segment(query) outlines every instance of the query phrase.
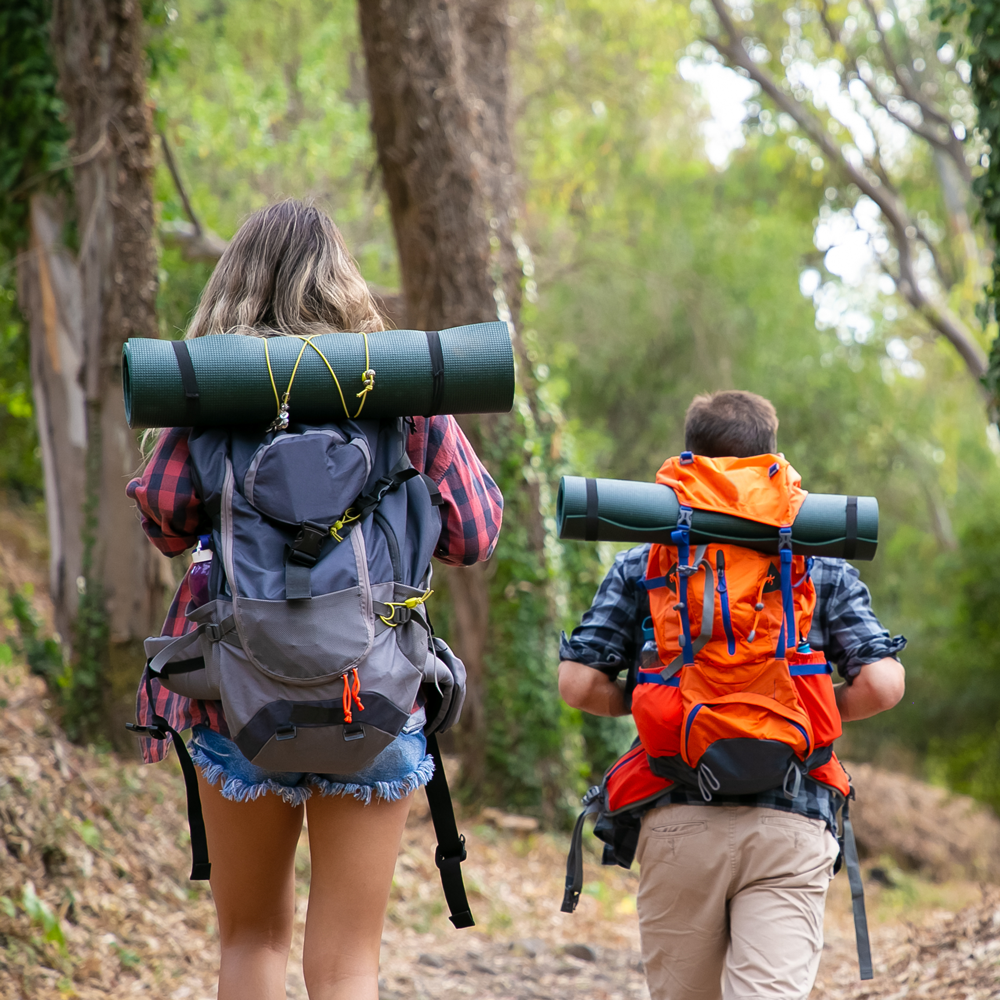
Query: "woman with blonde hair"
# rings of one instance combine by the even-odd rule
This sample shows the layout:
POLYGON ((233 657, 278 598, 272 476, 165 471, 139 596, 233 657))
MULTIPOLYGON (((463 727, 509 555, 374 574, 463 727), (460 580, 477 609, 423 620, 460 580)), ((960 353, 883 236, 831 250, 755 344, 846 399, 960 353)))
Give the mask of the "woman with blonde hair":
MULTIPOLYGON (((192 700, 170 691, 147 673, 138 691, 138 720, 144 726, 161 716, 177 731, 193 729, 189 749, 196 765, 212 867, 211 882, 221 942, 219 1000, 270 1000, 285 997, 285 979, 295 908, 294 859, 304 817, 308 827, 311 875, 303 957, 304 977, 311 1000, 377 1000, 380 938, 395 862, 413 791, 429 781, 434 768, 421 727, 408 726, 363 771, 348 775, 280 773, 263 770, 246 759, 231 739, 221 702, 192 700)), ((185 337, 189 338, 226 333, 273 336, 380 331, 384 323, 338 229, 323 211, 292 199, 256 212, 240 227, 209 280, 185 337)), ((434 555, 446 564, 465 565, 490 557, 501 525, 502 496, 452 416, 411 417, 405 450, 413 466, 434 481, 441 495, 441 529, 434 555)), ((126 488, 140 509, 144 529, 153 544, 168 556, 182 555, 213 529, 189 451, 189 428, 163 430, 143 474, 126 488)), ((193 563, 174 597, 161 634, 179 637, 195 627, 185 616, 208 599, 193 563)), ((170 745, 167 740, 143 739, 144 760, 161 761, 170 745)))

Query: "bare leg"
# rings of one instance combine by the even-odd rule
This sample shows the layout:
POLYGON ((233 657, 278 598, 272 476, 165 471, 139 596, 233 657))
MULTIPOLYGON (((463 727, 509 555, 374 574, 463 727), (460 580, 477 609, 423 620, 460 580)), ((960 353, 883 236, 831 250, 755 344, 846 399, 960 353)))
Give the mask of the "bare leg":
POLYGON ((198 778, 212 864, 211 886, 217 911, 221 950, 218 1000, 285 1000, 286 970, 294 918, 294 858, 303 818, 303 806, 291 806, 271 792, 254 801, 234 802, 224 799, 219 789, 208 784, 199 771, 198 778))
POLYGON ((395 863, 411 797, 392 802, 373 800, 367 807, 351 797, 336 796, 326 797, 314 794, 307 802, 312 874, 304 946, 303 969, 310 1000, 378 1000, 378 975, 381 934, 395 863))

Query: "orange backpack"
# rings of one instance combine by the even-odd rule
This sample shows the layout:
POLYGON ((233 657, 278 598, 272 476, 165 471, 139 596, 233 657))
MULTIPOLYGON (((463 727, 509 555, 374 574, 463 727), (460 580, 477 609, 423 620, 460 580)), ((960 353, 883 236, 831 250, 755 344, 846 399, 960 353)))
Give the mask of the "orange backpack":
POLYGON ((842 733, 829 666, 823 653, 811 651, 807 641, 816 599, 810 575, 812 560, 792 554, 791 525, 806 495, 797 473, 782 456, 767 455, 744 458, 706 458, 686 452, 663 463, 656 481, 672 488, 680 501, 680 515, 670 543, 651 546, 646 580, 658 661, 639 670, 631 708, 653 775, 699 789, 706 802, 714 795, 751 794, 778 787, 794 799, 806 773, 848 795, 846 775, 833 758, 832 743, 842 733), (736 515, 780 528, 778 557, 728 544, 690 545, 692 509, 736 515))
POLYGON ((604 843, 603 863, 631 867, 644 813, 677 784, 696 787, 707 802, 719 795, 750 794, 781 787, 789 800, 797 796, 804 774, 835 791, 841 817, 840 854, 850 879, 861 980, 873 978, 859 860, 848 808, 853 791, 847 774, 831 749, 842 730, 832 682, 832 669, 822 652, 812 652, 807 640, 817 599, 810 575, 812 559, 793 555, 791 526, 806 496, 797 473, 781 455, 709 459, 685 452, 663 464, 656 481, 674 489, 681 509, 670 545, 652 545, 644 585, 649 594, 651 615, 642 630, 654 646, 656 665, 643 661, 637 672, 631 707, 640 739, 610 767, 601 785, 589 789, 571 839, 562 912, 574 912, 583 886, 582 830, 587 816, 596 817, 595 833, 604 843), (780 528, 777 557, 728 544, 690 545, 691 516, 693 509, 736 515, 780 528))

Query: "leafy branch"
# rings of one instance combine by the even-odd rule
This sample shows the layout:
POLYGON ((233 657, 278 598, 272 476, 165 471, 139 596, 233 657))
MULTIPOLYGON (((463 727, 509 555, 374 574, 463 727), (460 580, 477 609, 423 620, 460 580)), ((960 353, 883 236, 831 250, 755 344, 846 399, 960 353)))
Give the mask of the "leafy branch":
MULTIPOLYGON (((969 372, 979 382, 987 369, 987 360, 974 335, 944 301, 922 284, 917 273, 916 262, 923 246, 930 250, 939 282, 946 288, 949 284, 931 241, 921 230, 912 216, 901 193, 892 182, 879 154, 877 141, 874 153, 851 155, 833 137, 823 121, 802 102, 786 91, 787 81, 778 82, 751 54, 755 41, 736 25, 724 0, 710 0, 721 30, 718 34, 705 36, 703 40, 713 47, 731 68, 741 71, 756 83, 778 109, 791 117, 841 175, 878 206, 887 224, 889 237, 896 250, 896 261, 887 254, 880 254, 880 265, 893 279, 902 295, 938 335, 943 336, 956 350, 969 372)), ((874 22, 885 54, 903 94, 919 95, 907 79, 907 70, 898 67, 876 18, 874 22)), ((920 97, 919 105, 926 121, 947 123, 945 116, 920 97)), ((840 32, 829 19, 829 7, 824 7, 824 26, 831 39, 839 39, 840 32)), ((959 153, 950 142, 939 138, 935 144, 953 159, 959 153)), ((916 135, 926 139, 907 119, 893 115, 916 135)))

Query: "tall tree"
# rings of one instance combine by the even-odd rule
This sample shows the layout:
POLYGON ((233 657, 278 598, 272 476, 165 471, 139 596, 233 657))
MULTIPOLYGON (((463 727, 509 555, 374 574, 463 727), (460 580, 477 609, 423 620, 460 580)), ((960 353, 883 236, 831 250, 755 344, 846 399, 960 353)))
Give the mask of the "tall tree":
MULTIPOLYGON (((521 303, 521 268, 515 243, 517 196, 508 115, 508 38, 507 4, 501 0, 380 0, 379 4, 360 1, 358 7, 370 90, 372 126, 398 247, 407 325, 419 329, 435 329, 482 321, 498 314, 508 320, 518 356, 522 387, 530 370, 516 327, 521 303)), ((485 565, 450 570, 448 577, 454 615, 454 641, 469 671, 469 693, 462 729, 465 775, 474 787, 480 784, 486 764, 486 665, 490 635, 490 589, 485 565)), ((463 426, 478 449, 495 449, 501 436, 496 418, 463 418, 463 426)), ((544 539, 536 488, 525 510, 529 543, 541 559, 544 539)))
POLYGON ((32 359, 48 505, 53 533, 53 595, 61 628, 75 636, 77 705, 82 731, 95 727, 101 715, 107 732, 115 738, 127 718, 138 665, 142 662, 142 639, 155 628, 163 597, 163 566, 146 542, 124 486, 141 459, 124 417, 119 359, 123 342, 129 335, 156 336, 155 305, 156 275, 151 188, 150 121, 146 103, 142 8, 136 0, 55 0, 51 38, 70 130, 77 248, 74 256, 61 241, 60 206, 36 197, 31 212, 33 259, 21 289, 31 317, 32 359))

